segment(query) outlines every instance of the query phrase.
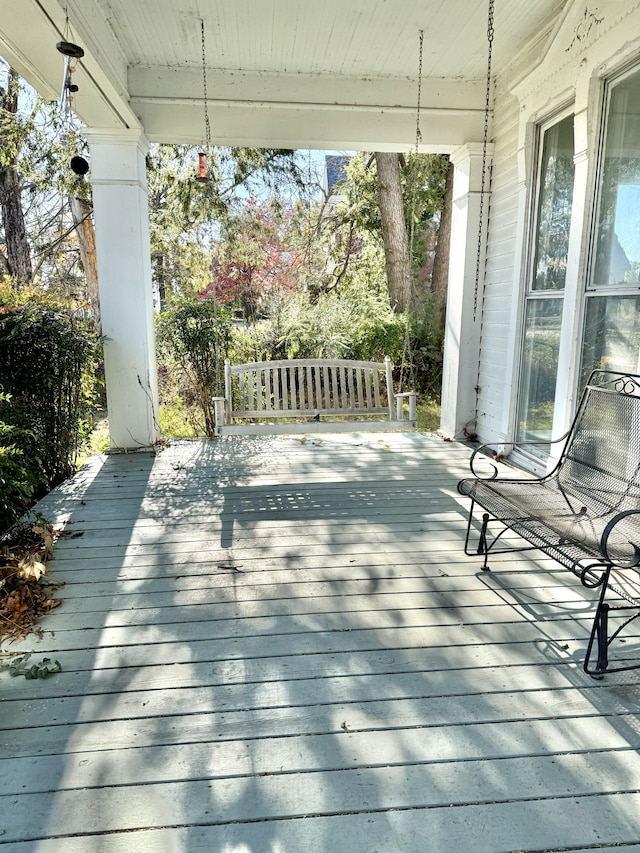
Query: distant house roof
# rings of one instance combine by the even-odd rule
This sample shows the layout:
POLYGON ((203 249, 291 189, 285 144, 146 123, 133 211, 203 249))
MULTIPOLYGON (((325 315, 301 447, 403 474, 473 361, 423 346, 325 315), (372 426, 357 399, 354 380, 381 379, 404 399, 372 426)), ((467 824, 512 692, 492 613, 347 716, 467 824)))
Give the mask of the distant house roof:
POLYGON ((324 189, 328 195, 331 195, 336 184, 346 177, 346 167, 351 159, 349 155, 325 155, 324 189))

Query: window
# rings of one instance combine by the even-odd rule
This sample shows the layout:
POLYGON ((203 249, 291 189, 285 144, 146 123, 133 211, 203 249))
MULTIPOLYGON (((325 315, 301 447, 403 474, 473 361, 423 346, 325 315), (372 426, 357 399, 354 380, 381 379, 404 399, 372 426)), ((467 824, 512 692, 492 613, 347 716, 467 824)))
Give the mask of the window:
POLYGON ((600 164, 597 209, 592 250, 592 262, 588 280, 580 378, 582 387, 592 369, 606 368, 639 372, 640 338, 640 71, 636 71, 608 85, 606 97, 605 131, 600 164))
POLYGON ((517 427, 517 441, 525 444, 530 441, 550 438, 553 420, 565 280, 572 211, 574 176, 574 139, 573 116, 571 115, 540 131, 541 138, 531 263, 525 308, 523 356, 521 369, 517 427))

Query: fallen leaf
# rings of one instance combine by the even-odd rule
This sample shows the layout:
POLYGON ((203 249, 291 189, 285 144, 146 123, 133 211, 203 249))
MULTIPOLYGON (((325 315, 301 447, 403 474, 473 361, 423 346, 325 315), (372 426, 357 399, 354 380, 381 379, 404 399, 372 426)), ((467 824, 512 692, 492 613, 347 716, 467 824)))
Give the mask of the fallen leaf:
POLYGON ((38 581, 46 571, 46 565, 38 559, 34 554, 27 554, 18 562, 18 575, 27 580, 34 580, 38 581))
POLYGON ((48 557, 52 555, 54 543, 53 529, 48 525, 37 525, 32 528, 33 532, 41 536, 43 540, 45 549, 48 557))

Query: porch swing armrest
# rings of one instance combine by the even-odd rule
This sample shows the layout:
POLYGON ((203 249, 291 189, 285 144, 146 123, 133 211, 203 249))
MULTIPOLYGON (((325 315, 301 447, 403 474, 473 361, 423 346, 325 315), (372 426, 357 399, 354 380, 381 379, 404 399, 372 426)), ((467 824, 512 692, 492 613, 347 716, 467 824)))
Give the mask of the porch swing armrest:
POLYGON ((405 398, 408 398, 409 409, 408 414, 408 421, 415 424, 416 420, 416 412, 417 392, 415 390, 395 393, 393 395, 396 401, 396 420, 403 420, 403 403, 405 398))
POLYGON ((215 426, 215 434, 220 436, 220 427, 224 426, 228 421, 228 413, 229 409, 228 405, 228 401, 226 397, 217 396, 210 399, 214 406, 215 426))

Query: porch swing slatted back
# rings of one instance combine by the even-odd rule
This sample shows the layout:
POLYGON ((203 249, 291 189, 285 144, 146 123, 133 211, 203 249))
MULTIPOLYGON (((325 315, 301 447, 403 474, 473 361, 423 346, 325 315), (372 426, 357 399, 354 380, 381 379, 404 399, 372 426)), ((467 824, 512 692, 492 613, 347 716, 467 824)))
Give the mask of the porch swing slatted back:
POLYGON ((384 363, 335 360, 286 360, 233 366, 225 362, 225 386, 227 399, 232 400, 232 416, 238 418, 259 418, 269 415, 300 417, 337 414, 342 415, 391 415, 392 403, 387 390, 388 379, 381 388, 380 374, 386 375, 388 364, 384 363))

